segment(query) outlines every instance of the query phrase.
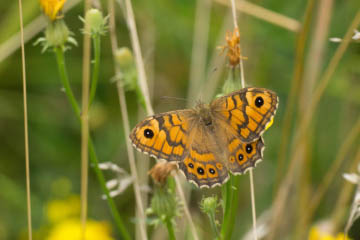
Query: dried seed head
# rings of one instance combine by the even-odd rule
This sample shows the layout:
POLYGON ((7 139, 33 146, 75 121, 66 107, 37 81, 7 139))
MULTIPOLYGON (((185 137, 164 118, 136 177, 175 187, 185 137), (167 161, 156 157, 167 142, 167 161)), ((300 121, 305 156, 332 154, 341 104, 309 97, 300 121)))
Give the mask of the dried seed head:
POLYGON ((158 183, 162 185, 164 185, 166 182, 167 177, 170 175, 173 170, 177 169, 177 167, 176 163, 172 162, 157 162, 154 167, 148 172, 156 183, 158 183))
POLYGON ((236 67, 239 63, 241 58, 242 59, 247 59, 247 57, 243 57, 241 54, 240 43, 240 34, 238 28, 234 28, 234 32, 227 31, 226 36, 226 40, 227 44, 222 46, 217 47, 222 50, 222 54, 225 50, 227 51, 226 56, 228 57, 229 63, 231 67, 236 67))

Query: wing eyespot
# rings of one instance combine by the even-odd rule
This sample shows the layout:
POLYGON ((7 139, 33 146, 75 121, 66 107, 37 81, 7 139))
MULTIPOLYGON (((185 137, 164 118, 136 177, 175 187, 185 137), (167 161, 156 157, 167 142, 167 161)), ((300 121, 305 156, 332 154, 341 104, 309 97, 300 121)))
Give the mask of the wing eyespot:
POLYGON ((253 148, 251 144, 247 144, 245 149, 248 154, 250 154, 252 152, 253 148))
POLYGON ((197 170, 198 174, 203 175, 205 174, 203 173, 205 173, 203 168, 202 167, 198 167, 197 170))
POLYGON ((264 99, 263 98, 259 96, 259 98, 258 96, 255 100, 255 106, 259 108, 264 105, 264 99))
POLYGON ((150 128, 149 130, 148 128, 144 130, 144 135, 145 137, 150 139, 154 137, 154 133, 150 128))

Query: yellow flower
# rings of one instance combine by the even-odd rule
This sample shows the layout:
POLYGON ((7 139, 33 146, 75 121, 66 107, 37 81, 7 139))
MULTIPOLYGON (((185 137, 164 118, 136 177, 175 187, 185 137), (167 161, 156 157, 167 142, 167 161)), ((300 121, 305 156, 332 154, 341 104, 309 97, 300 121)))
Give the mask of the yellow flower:
MULTIPOLYGON (((56 225, 50 230, 49 234, 45 240, 81 240, 81 225, 80 220, 76 219, 67 219, 56 225)), ((109 224, 105 222, 102 222, 90 220, 87 221, 85 237, 86 240, 114 240, 111 235, 111 230, 109 224)))
POLYGON ((58 13, 62 10, 63 6, 66 1, 67 0, 40 0, 40 4, 45 14, 46 15, 53 21, 58 18, 58 13))
POLYGON ((342 233, 337 234, 336 236, 332 235, 331 234, 324 231, 320 230, 320 228, 316 227, 312 227, 309 235, 308 240, 350 240, 350 238, 349 238, 342 233))
POLYGON ((55 200, 48 202, 48 203, 46 207, 46 215, 50 222, 55 223, 56 223, 64 219, 71 217, 79 216, 80 214, 80 200, 78 196, 72 196, 64 200, 55 200))

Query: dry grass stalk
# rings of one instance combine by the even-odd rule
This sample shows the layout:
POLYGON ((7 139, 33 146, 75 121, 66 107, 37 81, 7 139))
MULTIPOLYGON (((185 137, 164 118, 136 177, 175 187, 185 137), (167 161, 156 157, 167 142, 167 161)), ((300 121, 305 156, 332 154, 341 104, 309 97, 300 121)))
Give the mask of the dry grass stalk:
MULTIPOLYGON (((143 57, 147 60, 145 65, 149 87, 150 94, 150 100, 152 101, 153 92, 154 86, 155 64, 155 50, 156 32, 156 27, 152 21, 147 18, 145 19, 141 18, 141 25, 145 26, 142 30, 142 42, 144 49, 148 49, 147 54, 143 57)), ((148 186, 149 184, 148 172, 152 161, 149 161, 149 157, 140 152, 136 151, 135 154, 135 158, 137 163, 141 164, 141 168, 138 168, 138 177, 140 186, 148 186)), ((141 197, 144 209, 147 209, 148 203, 148 192, 142 190, 141 197)), ((138 121, 144 120, 145 114, 142 108, 138 108, 137 115, 138 121)), ((137 224, 136 229, 136 240, 142 240, 139 227, 137 224)), ((141 217, 137 208, 136 211, 137 218, 141 217)))
POLYGON ((149 92, 145 70, 138 36, 134 15, 131 2, 130 0, 124 0, 125 4, 125 9, 126 19, 130 33, 132 47, 135 55, 135 60, 137 67, 139 83, 146 105, 146 110, 148 114, 149 115, 153 115, 154 113, 150 100, 149 92))
MULTIPOLYGON (((131 38, 131 42, 135 55, 135 60, 137 67, 139 84, 140 88, 145 100, 147 115, 153 115, 154 113, 150 100, 149 95, 149 91, 143 62, 141 52, 138 36, 136 28, 135 20, 133 12, 132 5, 130 0, 124 0, 126 9, 125 13, 126 19, 130 33, 131 38)), ((185 199, 184 195, 179 195, 180 198, 184 205, 185 212, 189 212, 186 199, 185 199)), ((190 226, 194 238, 198 238, 197 235, 196 230, 194 226, 190 226)), ((190 214, 186 215, 189 225, 193 224, 192 218, 190 214)), ((175 175, 175 179, 178 184, 180 182, 177 175, 175 175)))
MULTIPOLYGON (((307 57, 304 72, 302 88, 300 94, 299 99, 300 106, 299 113, 304 112, 309 104, 308 99, 310 99, 315 85, 315 82, 318 78, 323 61, 324 50, 326 45, 328 42, 328 32, 332 9, 333 0, 321 0, 318 7, 316 23, 312 40, 310 44, 309 53, 307 57)), ((299 206, 298 215, 297 219, 301 219, 303 215, 303 209, 306 209, 309 203, 310 191, 310 174, 311 158, 309 148, 311 140, 311 135, 306 133, 304 144, 298 146, 299 150, 302 149, 299 157, 304 159, 304 163, 298 171, 301 171, 300 178, 298 182, 299 186, 298 196, 299 206)), ((307 224, 307 221, 300 221, 300 224, 296 224, 296 239, 303 239, 307 224)))
POLYGON ((27 213, 28 229, 28 240, 32 240, 32 229, 31 206, 31 199, 30 180, 29 157, 29 149, 28 126, 27 95, 26 72, 26 62, 25 58, 24 39, 23 16, 22 6, 22 2, 23 1, 19 0, 19 8, 20 30, 21 48, 22 70, 22 74, 23 94, 24 116, 24 123, 25 157, 25 162, 26 184, 27 213))
MULTIPOLYGON (((243 62, 243 58, 241 55, 239 28, 237 23, 237 19, 236 10, 235 0, 231 0, 231 6, 233 18, 234 27, 235 31, 234 32, 235 38, 235 42, 238 46, 239 51, 236 57, 236 59, 238 59, 239 63, 240 78, 241 82, 242 88, 246 88, 245 81, 244 71, 243 62)), ((253 234, 254 240, 258 239, 257 235, 256 218, 256 209, 254 188, 253 175, 253 169, 250 169, 249 172, 250 185, 251 203, 252 212, 253 228, 253 234)), ((237 60, 236 60, 233 62, 237 62, 237 60)))
MULTIPOLYGON (((81 239, 85 240, 86 227, 87 215, 87 206, 88 184, 88 157, 89 127, 88 115, 89 105, 90 71, 91 43, 90 34, 84 34, 83 39, 82 79, 82 101, 81 124, 81 227, 82 225, 81 234, 81 239)), ((90 0, 85 0, 84 5, 84 16, 91 6, 90 4, 90 0)), ((84 30, 89 33, 89 25, 85 22, 84 30)))
POLYGON ((295 66, 293 78, 292 78, 290 91, 286 105, 283 120, 280 144, 278 158, 278 164, 275 182, 274 192, 277 192, 281 179, 283 178, 283 174, 285 166, 285 160, 287 155, 287 151, 290 140, 291 128, 291 124, 294 111, 295 113, 296 100, 303 78, 304 63, 305 55, 306 40, 308 37, 310 30, 312 17, 312 13, 315 5, 315 0, 308 0, 307 7, 304 16, 304 20, 300 31, 297 38, 296 48, 295 55, 295 66))
MULTIPOLYGON (((209 65, 206 76, 206 84, 203 85, 204 90, 197 93, 196 99, 202 98, 203 101, 208 102, 213 98, 217 89, 219 82, 220 82, 226 59, 222 56, 220 56, 218 50, 214 49, 210 60, 209 65)), ((229 29, 232 23, 232 16, 230 11, 226 16, 224 20, 220 31, 219 32, 216 42, 216 46, 220 46, 223 41, 223 37, 225 34, 227 29, 229 29)), ((193 96, 190 96, 190 100, 191 98, 193 96)))
MULTIPOLYGON (((187 96, 190 99, 196 95, 199 90, 201 85, 204 81, 205 77, 206 61, 207 60, 208 36, 210 26, 209 22, 211 10, 211 0, 197 0, 193 38, 192 55, 191 63, 190 68, 190 74, 188 92, 187 96)), ((188 105, 192 103, 190 100, 188 105)))
MULTIPOLYGON (((310 102, 309 107, 302 118, 297 129, 293 146, 298 146, 304 142, 304 138, 307 132, 310 125, 311 121, 319 102, 334 72, 346 50, 350 42, 351 38, 353 34, 353 30, 356 29, 360 22, 360 11, 358 11, 346 33, 344 39, 336 51, 324 73, 312 97, 310 102)), ((271 230, 268 239, 273 239, 280 223, 280 220, 286 206, 285 202, 288 198, 290 191, 291 185, 292 185, 297 172, 298 167, 300 163, 301 158, 299 158, 299 150, 295 147, 292 153, 292 158, 290 162, 289 169, 280 189, 276 199, 274 203, 274 208, 273 217, 275 220, 272 224, 271 230)))
POLYGON ((351 130, 349 131, 349 135, 346 137, 341 146, 335 159, 330 168, 327 172, 323 180, 314 193, 314 195, 311 200, 306 212, 303 212, 302 218, 300 220, 300 225, 304 225, 304 222, 311 219, 315 211, 321 202, 322 199, 329 188, 339 170, 347 155, 347 154, 353 146, 357 138, 360 134, 360 118, 355 124, 351 130))
MULTIPOLYGON (((255 17, 263 20, 286 29, 290 31, 297 32, 300 30, 301 25, 298 21, 280 14, 259 6, 255 4, 242 0, 237 2, 236 10, 240 11, 244 13, 255 17)), ((230 7, 231 5, 230 1, 224 0, 213 0, 216 2, 230 7)))
POLYGON ((189 222, 188 223, 192 233, 192 238, 193 236, 194 240, 199 240, 199 239, 196 228, 191 215, 189 209, 186 204, 185 195, 182 188, 181 182, 178 176, 176 174, 174 178, 176 183, 176 188, 179 196, 185 206, 184 207, 184 211, 186 218, 189 222))
MULTIPOLYGON (((126 139, 126 143, 131 174, 134 180, 134 189, 137 208, 139 209, 140 221, 139 220, 141 238, 145 240, 148 239, 147 237, 145 221, 145 215, 144 208, 142 202, 140 189, 136 166, 134 153, 130 141, 128 137, 130 133, 130 126, 128 116, 126 100, 124 90, 122 87, 120 82, 117 82, 117 87, 120 105, 123 121, 124 130, 126 139)), ((115 55, 118 48, 117 43, 116 31, 115 22, 115 18, 114 1, 110 0, 108 5, 109 9, 110 19, 110 33, 111 43, 114 60, 115 62, 115 55)), ((115 74, 117 75, 121 72, 117 64, 114 64, 115 70, 115 74)))

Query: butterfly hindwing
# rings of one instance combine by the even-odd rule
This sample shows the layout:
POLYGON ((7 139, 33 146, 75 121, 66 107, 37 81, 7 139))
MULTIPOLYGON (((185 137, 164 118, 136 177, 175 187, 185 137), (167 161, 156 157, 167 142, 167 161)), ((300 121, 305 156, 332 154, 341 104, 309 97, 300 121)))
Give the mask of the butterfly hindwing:
POLYGON ((182 161, 178 163, 179 168, 184 174, 188 181, 189 181, 201 188, 204 187, 212 187, 220 185, 227 181, 229 177, 227 169, 222 160, 221 147, 219 143, 212 132, 206 131, 206 129, 202 127, 198 127, 193 129, 189 137, 189 150, 182 161))
POLYGON ((261 136, 259 139, 251 143, 243 143, 238 139, 234 139, 228 144, 229 148, 228 165, 229 171, 235 175, 241 174, 245 173, 248 169, 255 167, 257 163, 261 161, 263 157, 264 143, 261 136))

